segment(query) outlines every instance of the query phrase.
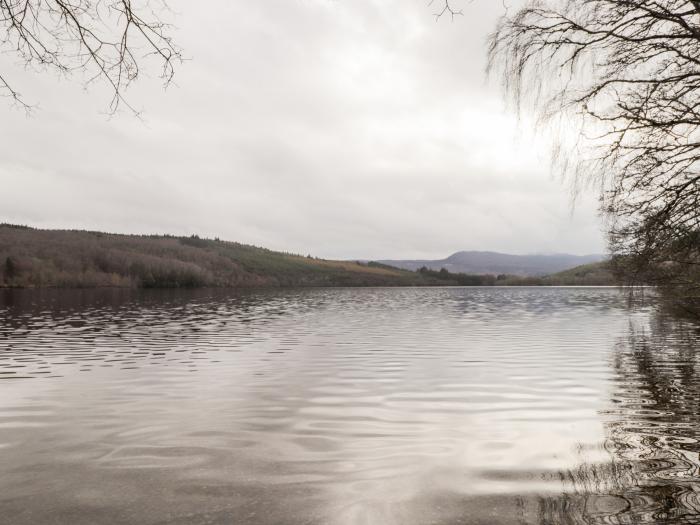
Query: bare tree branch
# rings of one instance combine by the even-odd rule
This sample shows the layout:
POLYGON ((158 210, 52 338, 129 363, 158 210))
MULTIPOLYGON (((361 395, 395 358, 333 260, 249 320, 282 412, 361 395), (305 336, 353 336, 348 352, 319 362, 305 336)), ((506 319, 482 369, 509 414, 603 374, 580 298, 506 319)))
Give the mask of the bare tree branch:
MULTIPOLYGON (((79 71, 88 73, 88 83, 100 80, 109 86, 113 95, 108 108, 113 114, 122 104, 135 112, 124 96, 126 89, 139 76, 141 63, 154 56, 160 63, 161 69, 160 75, 166 86, 172 81, 176 64, 182 60, 181 52, 168 34, 170 27, 158 18, 156 12, 168 9, 164 0, 154 9, 148 0, 64 0, 0 0, 0 51, 13 53, 27 66, 53 70, 65 75, 79 71)), ((30 107, 5 77, 0 77, 0 93, 10 97, 26 108, 30 107)))
MULTIPOLYGON (((582 155, 560 157, 557 167, 577 179, 596 180, 602 185, 601 209, 609 219, 610 246, 620 261, 636 261, 627 275, 642 275, 675 288, 700 281, 698 266, 700 259, 700 0, 532 0, 523 8, 502 18, 490 41, 490 70, 499 72, 507 92, 517 106, 532 104, 545 122, 559 117, 568 127, 575 120, 584 133, 575 145, 582 155)), ((700 293, 690 299, 700 302, 700 293)))
MULTIPOLYGON (((463 11, 461 9, 457 10, 450 4, 450 0, 442 0, 441 7, 439 11, 434 13, 437 22, 444 14, 449 14, 452 20, 454 20, 454 17, 463 15, 463 11)), ((432 6, 436 0, 430 0, 428 5, 432 6)))

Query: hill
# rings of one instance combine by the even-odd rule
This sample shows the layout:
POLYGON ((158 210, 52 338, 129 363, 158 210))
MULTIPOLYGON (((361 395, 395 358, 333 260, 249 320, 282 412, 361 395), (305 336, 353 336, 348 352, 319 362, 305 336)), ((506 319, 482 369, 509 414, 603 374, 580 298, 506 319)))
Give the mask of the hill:
POLYGON ((325 260, 269 250, 239 243, 191 237, 126 235, 70 230, 46 230, 3 224, 0 228, 0 287, 207 287, 302 286, 386 286, 451 284, 430 277, 380 264, 325 260))
POLYGON ((429 269, 422 266, 417 272, 427 277, 432 277, 444 283, 449 281, 461 286, 612 286, 617 284, 608 260, 579 266, 568 270, 541 277, 535 276, 525 277, 514 275, 501 274, 497 275, 487 274, 476 274, 452 273, 443 268, 439 271, 429 269))
POLYGON ((530 277, 510 276, 497 280, 497 284, 517 286, 610 286, 618 284, 610 267, 609 261, 602 261, 578 266, 564 271, 541 277, 530 277))
POLYGON ((543 279, 547 285, 566 285, 607 286, 618 284, 608 261, 601 261, 601 262, 586 264, 548 276, 543 279))
POLYGON ((602 261, 607 257, 603 255, 588 255, 582 256, 566 254, 542 255, 516 255, 484 251, 459 251, 444 259, 436 260, 383 260, 379 262, 396 267, 414 271, 424 267, 433 270, 445 269, 452 273, 481 274, 527 276, 543 276, 559 272, 579 266, 602 261))
POLYGON ((606 263, 594 263, 544 277, 524 277, 516 275, 474 274, 448 271, 444 266, 438 271, 424 267, 411 271, 376 262, 334 261, 274 251, 258 247, 215 239, 161 235, 127 235, 75 230, 44 230, 0 223, 0 287, 224 287, 303 286, 437 286, 546 285, 589 285, 614 284, 606 263))

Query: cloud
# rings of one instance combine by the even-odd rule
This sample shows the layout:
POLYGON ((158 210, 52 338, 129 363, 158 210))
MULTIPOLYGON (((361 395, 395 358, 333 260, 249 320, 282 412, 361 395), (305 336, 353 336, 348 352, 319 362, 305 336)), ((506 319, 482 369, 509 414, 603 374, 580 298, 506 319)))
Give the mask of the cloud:
POLYGON ((338 258, 441 257, 459 249, 489 249, 522 253, 542 251, 598 252, 604 248, 593 197, 584 196, 572 213, 566 186, 549 176, 546 139, 534 136, 527 120, 519 124, 503 108, 497 87, 484 81, 485 38, 503 7, 484 2, 464 5, 465 17, 435 22, 426 3, 306 0, 252 3, 213 1, 203 6, 182 0, 173 4, 179 39, 192 59, 178 70, 177 85, 163 92, 155 79, 145 78, 127 94, 131 101, 146 110, 144 123, 126 114, 110 119, 101 114, 109 99, 99 87, 85 93, 77 83, 17 69, 4 56, 0 66, 18 80, 27 97, 41 101, 41 108, 31 119, 7 107, 1 108, 6 132, 0 144, 0 219, 49 227, 72 227, 141 233, 197 233, 302 253, 338 258))

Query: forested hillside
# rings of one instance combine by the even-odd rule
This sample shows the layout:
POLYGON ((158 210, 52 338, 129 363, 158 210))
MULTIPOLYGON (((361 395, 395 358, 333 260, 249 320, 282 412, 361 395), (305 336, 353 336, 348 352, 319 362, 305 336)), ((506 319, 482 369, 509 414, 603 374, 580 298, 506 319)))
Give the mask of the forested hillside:
POLYGON ((196 236, 182 237, 163 235, 126 235, 74 230, 43 230, 7 224, 0 224, 0 287, 141 287, 146 288, 203 287, 310 286, 423 286, 428 285, 451 286, 536 285, 590 285, 613 284, 613 279, 606 263, 592 264, 544 277, 523 277, 508 275, 453 273, 444 268, 438 271, 423 267, 413 272, 374 262, 334 261, 280 252, 238 243, 200 238, 196 236))
POLYGON ((0 226, 0 287, 94 287, 103 286, 126 287, 185 287, 320 286, 416 285, 437 283, 433 278, 377 264, 324 260, 279 252, 237 243, 191 237, 122 235, 70 230, 43 230, 5 224, 0 226))

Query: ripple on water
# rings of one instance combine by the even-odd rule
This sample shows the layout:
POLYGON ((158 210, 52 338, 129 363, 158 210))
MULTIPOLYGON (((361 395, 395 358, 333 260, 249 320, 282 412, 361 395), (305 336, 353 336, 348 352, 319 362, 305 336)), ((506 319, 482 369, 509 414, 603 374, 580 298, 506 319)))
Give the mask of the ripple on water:
POLYGON ((0 421, 0 515, 14 523, 425 523, 700 523, 699 441, 698 331, 685 323, 665 322, 650 309, 628 311, 624 297, 614 289, 433 288, 429 289, 345 289, 230 291, 74 291, 0 292, 0 380, 0 421))

